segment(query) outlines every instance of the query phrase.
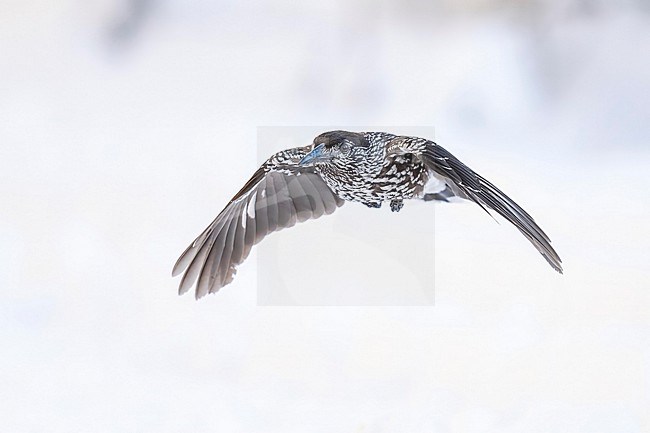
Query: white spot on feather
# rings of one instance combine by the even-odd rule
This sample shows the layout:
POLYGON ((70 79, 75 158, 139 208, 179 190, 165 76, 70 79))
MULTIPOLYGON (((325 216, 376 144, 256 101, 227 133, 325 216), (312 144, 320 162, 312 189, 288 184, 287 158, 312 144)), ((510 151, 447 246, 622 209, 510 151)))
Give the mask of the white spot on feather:
POLYGON ((247 208, 247 213, 250 218, 253 219, 255 218, 255 210, 256 198, 256 194, 252 194, 252 197, 250 202, 248 203, 247 208))
POLYGON ((241 223, 242 227, 245 231, 246 227, 247 221, 247 207, 243 207, 242 210, 242 214, 241 223))

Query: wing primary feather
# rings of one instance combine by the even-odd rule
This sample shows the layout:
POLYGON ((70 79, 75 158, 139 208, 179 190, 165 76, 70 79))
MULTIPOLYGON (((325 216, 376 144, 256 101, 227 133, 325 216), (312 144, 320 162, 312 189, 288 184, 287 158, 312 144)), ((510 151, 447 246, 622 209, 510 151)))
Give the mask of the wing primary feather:
POLYGON ((179 257, 172 270, 172 276, 176 276, 189 267, 208 237, 212 234, 215 224, 226 210, 230 204, 238 200, 250 192, 264 178, 265 172, 264 168, 259 168, 253 175, 230 201, 228 206, 226 206, 210 225, 193 241, 179 257))
POLYGON ((291 221, 293 211, 291 201, 288 196, 288 188, 284 180, 284 176, 278 175, 280 176, 273 176, 273 182, 275 191, 276 203, 278 211, 278 219, 277 223, 279 228, 286 228, 292 226, 291 221))
POLYGON ((267 210, 268 224, 268 232, 271 233, 277 229, 278 225, 278 211, 276 191, 275 191, 273 179, 275 173, 266 177, 266 189, 263 193, 265 194, 267 210))
POLYGON ((199 250, 186 271, 179 285, 179 294, 183 294, 189 290, 200 275, 204 267, 207 260, 207 257, 215 242, 221 229, 227 221, 232 208, 226 208, 224 212, 220 213, 215 222, 215 226, 208 237, 203 243, 199 250))
POLYGON ((228 211, 227 216, 220 228, 219 232, 215 234, 215 239, 210 247, 210 251, 201 270, 197 284, 195 294, 197 299, 204 296, 210 292, 215 280, 213 271, 218 264, 223 253, 223 242, 227 233, 227 229, 232 225, 232 220, 235 213, 241 215, 243 205, 236 203, 228 211))
POLYGON ((204 271, 203 282, 198 285, 196 295, 197 299, 209 293, 213 293, 219 289, 214 287, 218 282, 218 274, 220 262, 225 249, 225 244, 229 226, 224 226, 221 230, 219 234, 218 240, 215 244, 208 259, 209 264, 204 271))
POLYGON ((224 251, 222 255, 218 270, 219 277, 216 282, 217 289, 221 288, 226 283, 227 271, 231 265, 231 259, 233 251, 233 245, 236 228, 239 224, 240 214, 239 217, 234 217, 229 224, 227 234, 226 241, 224 245, 224 251))
POLYGON ((217 217, 186 249, 179 257, 174 266, 172 272, 173 277, 178 275, 186 269, 196 255, 198 251, 203 244, 205 240, 209 235, 213 229, 218 217, 217 217))
POLYGON ((288 182, 288 186, 290 193, 291 200, 296 210, 296 214, 298 222, 303 222, 309 219, 313 216, 313 209, 307 196, 307 194, 303 188, 299 179, 302 175, 301 176, 289 178, 288 182))
POLYGON ((281 178, 285 185, 285 189, 284 189, 286 196, 284 199, 286 202, 287 209, 289 213, 289 220, 287 223, 287 227, 293 227, 298 221, 298 212, 295 204, 292 198, 290 193, 288 180, 284 178, 281 178))
POLYGON ((312 183, 308 175, 303 175, 298 178, 305 191, 310 203, 311 207, 313 211, 313 217, 318 218, 322 216, 325 212, 324 206, 322 202, 320 195, 315 187, 312 183))
POLYGON ((251 218, 248 214, 248 204, 247 209, 246 215, 247 221, 245 234, 244 238, 245 250, 246 251, 244 257, 248 256, 250 250, 255 243, 256 233, 256 225, 255 218, 251 218))
POLYGON ((283 162, 281 166, 273 162, 275 155, 258 169, 213 221, 185 250, 176 262, 172 270, 174 276, 183 273, 179 288, 179 294, 186 293, 194 284, 196 299, 217 291, 223 286, 231 282, 236 271, 236 267, 245 260, 254 244, 258 243, 271 232, 292 226, 299 222, 329 214, 345 202, 330 190, 320 176, 310 171, 298 171, 286 161, 298 160, 308 152, 310 147, 286 150, 284 155, 274 160, 283 162))
POLYGON ((236 228, 235 236, 233 242, 233 254, 231 260, 232 263, 236 265, 241 263, 246 256, 244 255, 245 245, 244 247, 245 239, 245 231, 246 233, 245 223, 247 216, 244 212, 239 212, 239 219, 236 228))
POLYGON ((261 195, 266 187, 267 180, 265 178, 260 184, 258 189, 256 193, 255 208, 255 214, 256 234, 254 243, 256 244, 264 238, 268 233, 268 225, 267 206, 264 199, 261 195))
POLYGON ((495 211, 515 226, 535 247, 555 270, 562 273, 561 259, 551 245, 548 237, 529 214, 521 208, 518 204, 490 182, 476 173, 445 149, 431 141, 422 153, 423 159, 428 168, 450 181, 452 189, 456 188, 490 214, 486 206, 495 211))

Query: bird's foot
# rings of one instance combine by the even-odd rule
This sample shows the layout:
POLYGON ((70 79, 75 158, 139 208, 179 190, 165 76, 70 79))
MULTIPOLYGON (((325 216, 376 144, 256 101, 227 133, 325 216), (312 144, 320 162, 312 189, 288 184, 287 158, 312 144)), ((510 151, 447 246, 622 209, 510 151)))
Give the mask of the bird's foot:
POLYGON ((370 208, 381 208, 382 204, 381 202, 364 202, 363 204, 370 208))
POLYGON ((404 205, 404 203, 402 199, 392 199, 390 203, 390 207, 392 212, 399 212, 402 208, 404 205))

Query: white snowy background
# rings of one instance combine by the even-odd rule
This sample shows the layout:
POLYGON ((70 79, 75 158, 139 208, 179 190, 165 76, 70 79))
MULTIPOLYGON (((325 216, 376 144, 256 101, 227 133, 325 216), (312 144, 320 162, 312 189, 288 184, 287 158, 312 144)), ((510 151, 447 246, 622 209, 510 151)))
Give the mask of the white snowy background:
MULTIPOLYGON (((650 120, 650 7, 646 1, 565 1, 427 0, 253 2, 192 0, 6 0, 0 6, 0 432, 328 432, 650 432, 650 120), (242 266, 233 285, 197 303, 190 294, 179 298, 170 271, 176 257, 255 170, 257 125, 432 125, 438 142, 501 187, 531 213, 551 237, 565 263, 565 276, 554 273, 519 233, 506 223, 497 224, 472 204, 436 207, 436 307, 256 307, 255 258, 242 266)), ((307 245, 315 260, 327 265, 326 245, 307 245)))

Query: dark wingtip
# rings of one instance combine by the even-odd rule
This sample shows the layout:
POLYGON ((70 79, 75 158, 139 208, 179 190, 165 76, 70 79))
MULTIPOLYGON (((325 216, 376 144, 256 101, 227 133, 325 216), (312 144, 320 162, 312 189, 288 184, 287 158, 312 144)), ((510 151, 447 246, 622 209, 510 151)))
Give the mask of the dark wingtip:
POLYGON ((488 208, 498 213, 516 227, 533 245, 542 255, 552 268, 563 275, 560 257, 551 245, 549 238, 529 214, 525 211, 513 200, 493 184, 472 170, 443 148, 432 142, 423 153, 425 160, 429 167, 452 182, 473 201, 489 214, 488 208))
MULTIPOLYGON (((558 273, 563 275, 563 272, 562 261, 558 255, 557 259, 544 253, 542 253, 542 255, 551 267, 558 273)), ((548 248, 554 252, 556 251, 552 249, 549 242, 548 248)))
POLYGON ((560 263, 556 263, 554 267, 554 268, 559 274, 563 275, 563 268, 560 260, 560 263))

